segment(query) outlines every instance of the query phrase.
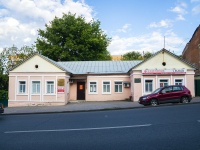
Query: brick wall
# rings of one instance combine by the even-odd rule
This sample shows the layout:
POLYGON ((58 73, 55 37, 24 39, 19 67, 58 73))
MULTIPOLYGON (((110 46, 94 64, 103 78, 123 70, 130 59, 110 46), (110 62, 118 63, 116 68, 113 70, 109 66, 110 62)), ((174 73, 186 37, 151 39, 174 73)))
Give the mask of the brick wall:
POLYGON ((183 59, 187 60, 189 62, 192 64, 193 64, 199 69, 195 71, 196 76, 197 75, 200 75, 200 24, 195 31, 190 41, 185 47, 184 51, 183 52, 183 59))

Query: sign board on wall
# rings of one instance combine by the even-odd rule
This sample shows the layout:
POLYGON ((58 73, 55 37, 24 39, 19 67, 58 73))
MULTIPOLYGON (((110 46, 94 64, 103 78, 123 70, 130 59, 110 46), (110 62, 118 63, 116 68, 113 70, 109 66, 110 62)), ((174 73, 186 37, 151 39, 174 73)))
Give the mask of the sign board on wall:
POLYGON ((142 70, 142 74, 185 74, 186 73, 186 69, 144 69, 146 70, 142 70))
POLYGON ((141 83, 141 78, 135 78, 134 81, 134 83, 141 83))
POLYGON ((65 84, 65 79, 58 79, 57 81, 57 85, 60 86, 64 86, 65 84))
POLYGON ((57 89, 57 93, 64 93, 65 89, 64 91, 64 86, 58 86, 57 89))

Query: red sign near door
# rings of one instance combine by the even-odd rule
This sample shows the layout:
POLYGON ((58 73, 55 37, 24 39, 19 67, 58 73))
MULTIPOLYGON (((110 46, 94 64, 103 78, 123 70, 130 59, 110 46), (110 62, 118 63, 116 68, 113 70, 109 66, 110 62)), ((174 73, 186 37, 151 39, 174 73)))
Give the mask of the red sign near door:
POLYGON ((64 93, 64 87, 58 87, 57 90, 58 93, 64 93))

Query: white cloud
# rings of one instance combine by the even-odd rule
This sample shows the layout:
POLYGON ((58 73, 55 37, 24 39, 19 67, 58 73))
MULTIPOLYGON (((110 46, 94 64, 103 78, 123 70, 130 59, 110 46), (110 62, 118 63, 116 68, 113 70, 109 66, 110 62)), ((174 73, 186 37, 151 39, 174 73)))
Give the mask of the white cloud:
POLYGON ((177 14, 177 18, 175 19, 180 20, 185 20, 184 15, 188 13, 186 9, 187 8, 187 4, 183 2, 181 3, 180 3, 176 6, 175 7, 170 9, 170 11, 171 11, 177 14))
POLYGON ((130 30, 131 24, 125 24, 122 28, 117 30, 117 32, 121 32, 125 33, 130 30))
POLYGON ((93 12, 92 8, 87 5, 83 0, 74 2, 73 0, 66 0, 61 2, 60 0, 47 0, 49 1, 43 0, 10 0, 8 1, 4 0, 0 0, 1 7, 0 8, 0 51, 5 47, 9 47, 14 44, 20 48, 21 46, 34 44, 37 36, 37 30, 45 28, 45 23, 49 24, 49 21, 53 20, 55 16, 62 17, 63 13, 67 13, 70 12, 74 14, 83 16, 87 21, 91 21, 93 17, 93 12))
POLYGON ((167 28, 172 26, 172 21, 168 19, 164 19, 166 20, 162 20, 159 22, 158 23, 154 22, 149 25, 150 28, 157 28, 162 27, 167 28))
POLYGON ((113 36, 112 41, 108 48, 108 49, 112 55, 122 55, 128 52, 134 51, 143 52, 149 51, 150 52, 155 52, 162 49, 164 46, 164 35, 165 37, 165 48, 173 51, 177 53, 175 54, 181 54, 183 48, 180 48, 180 44, 183 43, 183 47, 185 43, 181 42, 184 41, 173 32, 170 30, 168 30, 164 33, 159 32, 161 31, 154 31, 148 34, 146 34, 139 36, 124 38, 123 36, 123 38, 119 36, 113 36))
POLYGON ((192 11, 194 14, 199 14, 200 12, 200 5, 198 5, 196 6, 192 9, 192 11))

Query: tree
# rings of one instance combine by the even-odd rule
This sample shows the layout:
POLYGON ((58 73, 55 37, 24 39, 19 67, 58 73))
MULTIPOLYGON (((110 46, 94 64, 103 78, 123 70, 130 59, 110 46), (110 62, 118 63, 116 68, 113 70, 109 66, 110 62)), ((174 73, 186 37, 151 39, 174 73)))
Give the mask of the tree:
POLYGON ((145 60, 151 57, 153 54, 149 52, 145 52, 143 57, 144 59, 145 60))
POLYGON ((109 45, 111 39, 107 37, 107 36, 100 28, 100 22, 93 20, 87 23, 84 18, 80 16, 76 17, 75 18, 75 14, 67 13, 69 14, 63 14, 62 18, 55 17, 53 21, 51 21, 49 25, 45 24, 46 29, 44 30, 39 29, 38 32, 39 36, 36 41, 36 46, 38 50, 41 54, 46 56, 56 61, 68 61, 91 60, 111 60, 110 54, 107 50, 107 46, 109 45))
POLYGON ((122 60, 141 60, 142 58, 142 57, 141 53, 133 51, 131 52, 129 52, 123 55, 122 60))
POLYGON ((8 48, 4 48, 2 52, 0 54, 0 68, 1 74, 8 74, 9 70, 19 63, 24 60, 31 55, 36 52, 36 50, 34 46, 33 45, 31 46, 24 46, 19 49, 14 45, 13 46, 8 48))

